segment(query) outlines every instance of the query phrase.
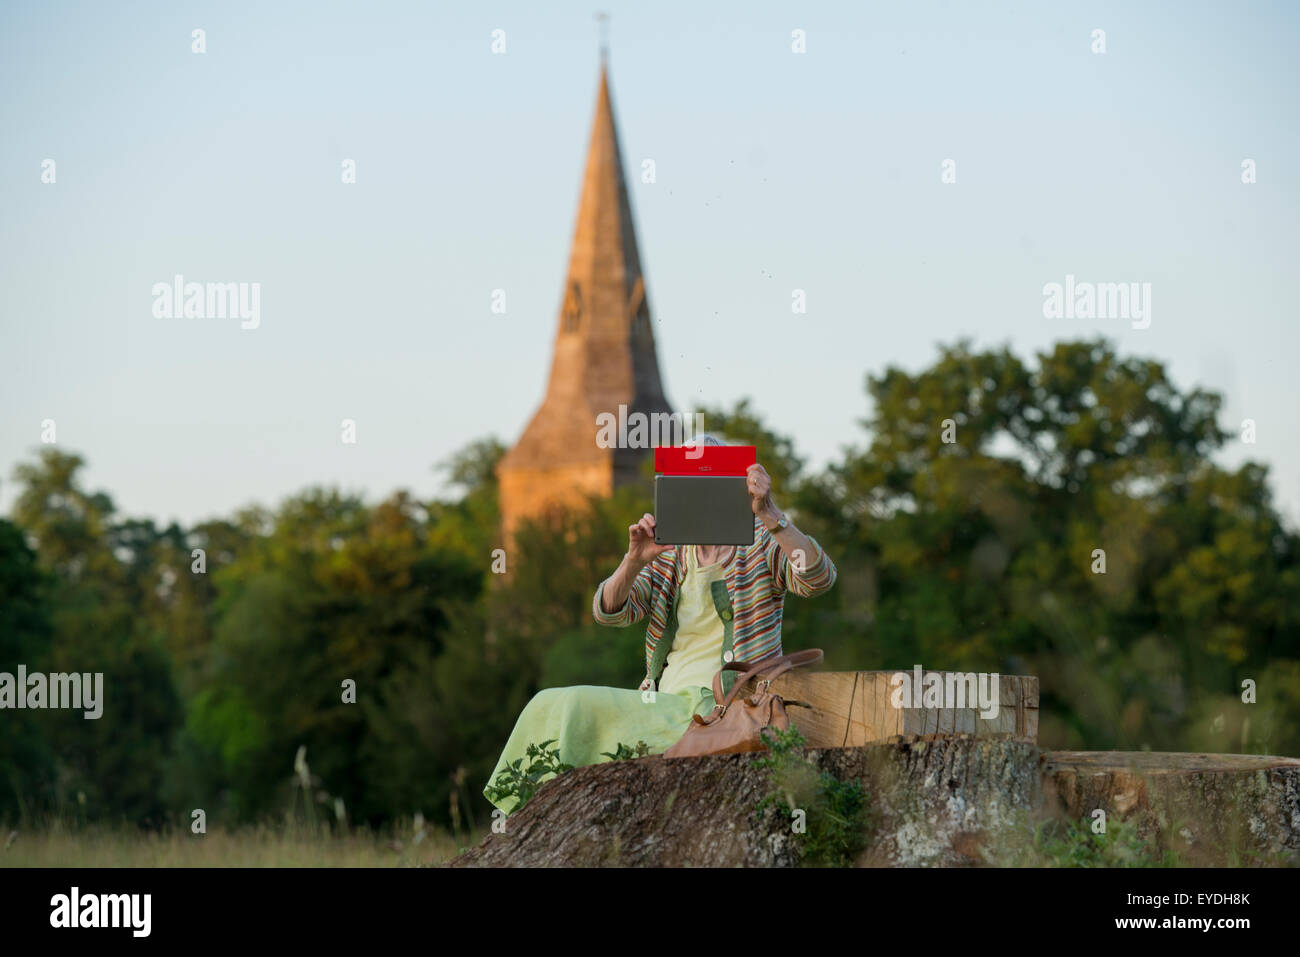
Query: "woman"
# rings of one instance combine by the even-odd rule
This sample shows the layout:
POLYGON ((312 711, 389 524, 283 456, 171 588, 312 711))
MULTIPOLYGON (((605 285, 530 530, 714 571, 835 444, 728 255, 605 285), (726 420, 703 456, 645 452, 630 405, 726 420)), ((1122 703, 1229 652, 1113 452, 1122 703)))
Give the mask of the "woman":
MULTIPOLYGON (((621 743, 633 747, 643 740, 654 754, 664 752, 683 735, 694 713, 705 714, 713 708, 712 679, 726 661, 756 661, 781 653, 781 624, 785 592, 808 598, 829 590, 836 580, 836 568, 815 540, 799 531, 774 504, 769 475, 759 463, 748 468, 747 483, 755 525, 755 541, 749 546, 673 546, 654 543, 655 518, 648 513, 629 528, 629 549, 616 571, 596 588, 592 614, 599 625, 625 627, 648 617, 646 640, 646 676, 637 690, 590 686, 547 689, 535 695, 522 712, 489 781, 512 762, 524 756, 528 745, 556 739, 560 760, 576 766, 600 762, 621 743)), ((493 801, 506 814, 515 809, 515 798, 493 801)), ((738 672, 723 672, 723 693, 729 690, 738 672)), ((704 445, 725 444, 706 435, 704 445)))

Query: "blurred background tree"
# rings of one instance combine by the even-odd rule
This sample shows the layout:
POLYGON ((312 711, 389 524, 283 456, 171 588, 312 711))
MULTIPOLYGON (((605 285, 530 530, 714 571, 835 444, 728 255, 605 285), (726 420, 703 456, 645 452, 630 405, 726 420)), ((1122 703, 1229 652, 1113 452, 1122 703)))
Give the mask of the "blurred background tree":
POLYGON ((102 718, 87 721, 82 710, 46 710, 33 717, 57 758, 57 778, 42 802, 65 815, 156 824, 166 817, 165 776, 183 709, 172 679, 171 662, 160 640, 145 596, 159 584, 152 560, 160 535, 151 522, 119 521, 109 495, 84 491, 77 482, 83 459, 46 447, 36 464, 19 466, 16 477, 23 487, 13 510, 14 523, 25 531, 51 584, 45 593, 52 632, 47 654, 35 671, 104 673, 102 718))
MULTIPOLYGON (((51 628, 48 591, 55 581, 38 568, 35 552, 28 546, 20 529, 9 521, 0 519, 0 672, 15 675, 20 664, 39 671, 49 659, 51 628)), ((7 711, 4 716, 5 732, 0 738, 0 819, 15 819, 27 812, 30 806, 47 802, 53 792, 55 765, 46 725, 40 719, 40 713, 31 711, 7 711)))

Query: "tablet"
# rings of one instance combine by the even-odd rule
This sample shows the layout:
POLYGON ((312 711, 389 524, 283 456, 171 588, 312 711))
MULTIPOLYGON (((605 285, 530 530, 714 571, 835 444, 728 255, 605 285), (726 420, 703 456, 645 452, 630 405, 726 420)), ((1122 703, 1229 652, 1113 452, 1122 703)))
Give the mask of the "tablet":
POLYGON ((754 543, 755 525, 746 476, 716 475, 656 475, 654 496, 655 540, 657 544, 682 545, 749 545, 754 543))

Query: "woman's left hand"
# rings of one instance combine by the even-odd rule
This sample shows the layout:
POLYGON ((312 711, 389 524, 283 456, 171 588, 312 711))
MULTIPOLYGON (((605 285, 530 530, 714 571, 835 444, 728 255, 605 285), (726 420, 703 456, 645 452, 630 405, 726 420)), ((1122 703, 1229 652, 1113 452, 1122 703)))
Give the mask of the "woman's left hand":
POLYGON ((756 463, 747 469, 747 488, 751 498, 751 506, 754 515, 759 517, 777 512, 777 510, 771 495, 771 479, 765 468, 760 464, 756 463))

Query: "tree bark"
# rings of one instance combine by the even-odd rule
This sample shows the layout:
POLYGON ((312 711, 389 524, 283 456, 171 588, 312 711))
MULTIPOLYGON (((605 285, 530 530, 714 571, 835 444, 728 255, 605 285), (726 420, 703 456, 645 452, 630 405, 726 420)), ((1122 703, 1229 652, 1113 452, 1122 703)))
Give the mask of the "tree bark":
MULTIPOLYGON (((963 866, 1005 863, 1053 863, 1024 855, 1035 823, 1054 816, 1091 825, 1095 808, 1105 810, 1108 820, 1131 819, 1154 851, 1177 850, 1188 864, 1278 864, 1300 851, 1300 759, 1235 755, 1074 752, 1042 752, 1030 742, 1009 738, 935 735, 905 737, 865 747, 810 749, 801 754, 812 770, 862 784, 873 822, 866 847, 855 859, 862 866, 963 866)), ((758 814, 755 807, 772 789, 772 771, 755 765, 757 754, 670 760, 660 756, 581 767, 545 784, 528 804, 506 820, 504 833, 492 834, 447 866, 612 866, 783 867, 801 864, 808 839, 774 808, 758 814)))
MULTIPOLYGON (((770 771, 753 763, 760 755, 731 755, 673 760, 659 756, 581 767, 545 784, 526 806, 505 821, 505 833, 494 834, 449 864, 453 866, 792 866, 801 862, 800 836, 789 821, 774 811, 758 814, 754 809, 772 787, 770 771)), ((976 834, 1007 825, 1014 811, 1029 812, 1041 799, 1036 746, 1026 742, 960 736, 900 739, 893 743, 857 748, 811 749, 803 753, 812 767, 845 781, 860 780, 877 821, 876 837, 861 859, 864 864, 960 864, 976 862, 976 834)))
POLYGON ((1222 754, 1139 752, 1060 752, 1045 752, 1042 759, 1045 795, 1049 810, 1074 819, 1090 818, 1096 809, 1132 822, 1155 849, 1175 851, 1185 863, 1194 866, 1283 863, 1300 851, 1300 760, 1284 757, 1222 754))

